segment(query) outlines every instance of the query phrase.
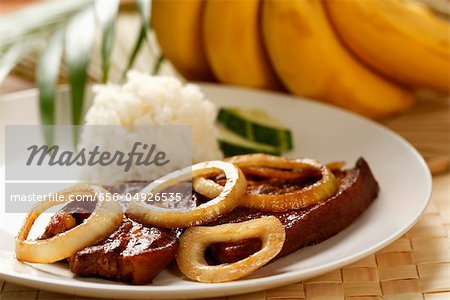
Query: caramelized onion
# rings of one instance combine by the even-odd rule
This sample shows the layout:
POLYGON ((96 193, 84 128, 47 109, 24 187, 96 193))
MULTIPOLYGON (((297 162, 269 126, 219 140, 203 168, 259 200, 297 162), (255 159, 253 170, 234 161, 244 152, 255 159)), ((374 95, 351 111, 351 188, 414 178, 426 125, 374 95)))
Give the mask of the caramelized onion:
POLYGON ((284 245, 285 235, 284 225, 275 217, 269 216, 240 223, 225 224, 212 227, 198 227, 188 228, 180 238, 178 251, 176 260, 179 268, 184 275, 192 280, 209 283, 216 282, 226 282, 238 279, 250 274, 265 265, 279 253, 284 245), (204 257, 204 253, 208 246, 214 243, 221 242, 233 242, 243 240, 249 238, 259 238, 262 242, 262 248, 257 252, 244 259, 234 263, 211 266, 206 261, 204 257))
POLYGON ((293 180, 300 179, 306 177, 310 175, 310 172, 286 171, 273 168, 263 167, 245 167, 241 169, 246 176, 248 175, 266 178, 273 178, 283 180, 293 180))
POLYGON ((327 164, 326 163, 327 168, 332 171, 332 172, 341 170, 345 165, 345 162, 343 161, 333 161, 335 162, 331 162, 327 164))
MULTIPOLYGON (((280 194, 245 194, 239 205, 263 211, 280 212, 305 207, 329 198, 336 193, 338 187, 337 182, 332 172, 325 166, 311 159, 297 159, 291 160, 281 157, 262 154, 254 154, 252 155, 245 155, 228 158, 227 161, 232 162, 243 169, 248 168, 261 167, 279 169, 308 169, 320 173, 323 177, 318 181, 295 192, 280 194)), ((218 193, 222 187, 211 180, 202 178, 204 179, 198 179, 194 188, 201 194, 210 196, 218 193)))
POLYGON ((185 180, 189 180, 193 177, 204 176, 213 173, 224 172, 227 179, 225 185, 217 195, 211 200, 192 209, 182 209, 164 208, 146 203, 145 199, 134 199, 128 204, 127 214, 130 218, 141 223, 148 225, 170 228, 188 227, 207 223, 222 214, 230 211, 236 207, 241 196, 245 193, 246 187, 246 180, 240 169, 233 164, 221 161, 210 161, 197 164, 169 174, 155 181, 142 190, 139 194, 155 194, 176 183, 185 180))
MULTIPOLYGON (((246 176, 249 175, 265 178, 271 178, 283 180, 300 180, 307 177, 311 176, 311 172, 318 172, 315 170, 310 170, 308 171, 304 169, 300 170, 290 170, 292 171, 278 169, 269 167, 242 167, 241 169, 246 176)), ((345 163, 341 161, 337 161, 326 164, 326 166, 331 172, 341 170, 345 163)))
POLYGON ((196 177, 194 178, 193 179, 193 189, 197 192, 206 197, 211 199, 216 197, 222 192, 223 188, 223 187, 212 180, 204 178, 205 177, 196 177))
POLYGON ((249 167, 266 167, 282 169, 309 169, 319 171, 322 176, 320 180, 297 191, 283 194, 246 194, 241 205, 251 208, 264 211, 278 212, 302 208, 329 198, 336 193, 338 186, 337 182, 333 174, 326 166, 322 165, 315 161, 310 159, 295 159, 291 160, 286 158, 263 154, 254 154, 231 157, 226 160, 231 162, 242 168, 249 167))
POLYGON ((224 187, 210 179, 207 179, 203 177, 195 177, 193 181, 193 189, 198 193, 209 198, 213 198, 220 194, 224 187))
POLYGON ((20 230, 16 239, 15 253, 17 260, 34 263, 52 263, 64 259, 73 255, 80 250, 88 246, 95 244, 115 231, 121 223, 123 218, 123 212, 120 204, 116 201, 111 201, 112 197, 107 197, 108 191, 98 186, 82 185, 77 185, 58 192, 58 196, 63 195, 64 197, 53 199, 45 196, 44 200, 36 204, 27 215, 24 223, 20 230), (67 231, 44 240, 27 240, 30 231, 36 219, 49 208, 70 201, 70 195, 85 195, 96 196, 97 202, 95 209, 88 218, 83 221, 83 223, 67 231))

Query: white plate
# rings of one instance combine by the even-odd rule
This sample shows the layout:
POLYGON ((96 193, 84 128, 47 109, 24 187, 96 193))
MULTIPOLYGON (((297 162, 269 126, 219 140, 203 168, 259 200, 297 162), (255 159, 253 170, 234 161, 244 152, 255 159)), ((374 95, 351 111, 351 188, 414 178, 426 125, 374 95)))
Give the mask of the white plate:
MULTIPOLYGON (((184 279, 173 267, 159 275, 151 285, 141 286, 127 285, 99 279, 74 277, 64 264, 40 265, 30 265, 17 262, 13 256, 13 238, 24 215, 0 213, 0 276, 5 280, 44 289, 87 296, 126 298, 163 298, 214 297, 246 293, 273 288, 309 278, 343 266, 373 253, 398 238, 416 222, 427 206, 431 191, 431 177, 425 162, 415 149, 399 136, 377 124, 355 115, 326 105, 279 94, 213 85, 201 85, 209 99, 220 105, 264 108, 293 130, 295 149, 289 156, 313 157, 323 161, 346 160, 351 166, 361 155, 368 161, 381 188, 379 198, 349 227, 337 235, 318 245, 302 249, 259 270, 250 277, 229 283, 213 284, 196 283, 184 279)), ((0 103, 0 112, 5 113, 0 119, 5 124, 29 124, 38 123, 36 91, 32 90, 7 96, 0 103)), ((0 198, 5 194, 0 189, 0 198)))

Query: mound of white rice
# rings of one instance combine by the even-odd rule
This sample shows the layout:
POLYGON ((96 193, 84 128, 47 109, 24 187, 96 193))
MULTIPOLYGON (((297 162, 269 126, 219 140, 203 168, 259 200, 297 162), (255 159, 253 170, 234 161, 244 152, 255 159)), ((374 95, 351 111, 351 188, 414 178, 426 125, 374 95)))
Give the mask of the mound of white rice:
MULTIPOLYGON (((189 153, 192 151, 192 163, 223 158, 218 145, 216 129, 214 125, 217 113, 217 109, 213 103, 206 99, 199 87, 193 84, 184 84, 174 77, 162 76, 152 76, 134 71, 128 73, 126 84, 120 85, 95 85, 94 90, 96 96, 85 118, 85 124, 90 125, 124 125, 124 129, 118 130, 117 136, 92 134, 83 133, 82 138, 82 144, 88 148, 99 144, 105 149, 109 145, 111 149, 121 149, 120 145, 130 145, 136 137, 136 133, 127 131, 128 127, 133 128, 142 125, 186 125, 191 126, 192 134, 192 144, 190 136, 186 136, 186 140, 178 140, 172 148, 176 148, 183 155, 182 151, 189 153), (182 147, 193 147, 188 149, 182 147)), ((141 168, 133 166, 126 178, 114 178, 120 180, 146 180, 164 175, 170 171, 160 167, 157 173, 152 169, 152 174, 148 174, 148 168, 141 168)), ((113 172, 115 167, 122 168, 118 166, 108 166, 108 173, 113 172)), ((176 155, 172 155, 171 160, 177 160, 176 155)), ((180 166, 186 163, 180 161, 180 166)))

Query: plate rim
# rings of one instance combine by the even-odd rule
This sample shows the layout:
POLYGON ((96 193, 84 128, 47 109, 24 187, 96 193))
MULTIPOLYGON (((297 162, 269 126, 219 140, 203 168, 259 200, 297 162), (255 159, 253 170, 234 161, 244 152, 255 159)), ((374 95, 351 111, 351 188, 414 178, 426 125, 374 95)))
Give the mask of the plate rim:
MULTIPOLYGON (((298 277, 303 275, 303 270, 295 270, 265 277, 245 279, 226 283, 199 284, 201 289, 196 284, 175 288, 171 286, 154 286, 150 285, 138 286, 80 281, 68 281, 67 278, 50 280, 41 278, 35 275, 25 274, 16 274, 0 270, 0 279, 7 281, 38 288, 46 286, 42 289, 70 293, 64 288, 76 289, 77 294, 84 296, 92 296, 92 292, 97 292, 96 297, 110 297, 107 293, 115 293, 120 297, 162 297, 170 294, 170 298, 186 298, 186 293, 195 292, 191 297, 211 297, 242 294, 252 292, 256 292, 289 284, 299 281, 298 277)), ((322 264, 309 269, 307 277, 310 278, 352 263, 377 251, 394 241, 414 226, 423 214, 430 203, 432 190, 432 177, 428 167, 423 157, 411 144, 398 134, 379 123, 350 111, 325 103, 302 97, 277 92, 220 84, 192 82, 203 88, 221 90, 231 90, 273 95, 282 98, 287 101, 303 101, 319 109, 334 110, 351 118, 355 118, 359 121, 367 122, 389 135, 399 142, 412 153, 424 172, 426 191, 426 199, 424 199, 422 209, 416 212, 414 218, 399 230, 393 233, 383 240, 368 248, 353 255, 349 258, 343 258, 326 264, 322 264)), ((38 93, 37 87, 0 95, 0 104, 23 98, 36 97, 38 93)), ((68 85, 60 85, 57 92, 63 92, 68 90, 68 85)))

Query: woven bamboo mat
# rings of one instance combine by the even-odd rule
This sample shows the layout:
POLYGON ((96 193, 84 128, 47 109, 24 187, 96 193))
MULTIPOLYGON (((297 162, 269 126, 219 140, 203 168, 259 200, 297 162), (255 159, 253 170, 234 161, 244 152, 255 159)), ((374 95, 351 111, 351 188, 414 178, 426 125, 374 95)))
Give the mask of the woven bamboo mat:
POLYGON ((419 92, 416 97, 417 101, 416 105, 408 111, 402 114, 383 121, 382 123, 409 141, 425 158, 433 174, 437 174, 445 172, 449 170, 450 153, 450 99, 446 97, 424 92, 419 92))
MULTIPOLYGON (((353 264, 306 281, 271 290, 250 294, 216 299, 243 300, 285 300, 289 299, 340 300, 373 300, 378 299, 401 300, 450 300, 450 174, 435 177, 433 181, 434 189, 431 203, 426 212, 419 222, 402 237, 382 250, 353 264)), ((0 282, 1 289, 0 300, 15 299, 87 299, 82 297, 69 296, 45 291, 40 291, 10 283, 0 282)))

